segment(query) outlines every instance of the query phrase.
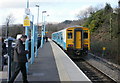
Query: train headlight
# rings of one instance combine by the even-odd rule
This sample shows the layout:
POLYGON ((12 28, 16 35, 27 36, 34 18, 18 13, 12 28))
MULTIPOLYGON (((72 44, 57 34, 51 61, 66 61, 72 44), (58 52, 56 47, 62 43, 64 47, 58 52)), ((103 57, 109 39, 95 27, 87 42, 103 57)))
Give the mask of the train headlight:
POLYGON ((84 47, 88 47, 88 44, 84 44, 84 47))
POLYGON ((68 47, 73 47, 73 44, 68 44, 68 47))

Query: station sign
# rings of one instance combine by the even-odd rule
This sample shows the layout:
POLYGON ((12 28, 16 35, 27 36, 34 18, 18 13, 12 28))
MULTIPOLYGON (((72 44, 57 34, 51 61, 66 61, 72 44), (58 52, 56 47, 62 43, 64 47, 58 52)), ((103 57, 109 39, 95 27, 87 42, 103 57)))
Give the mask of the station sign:
POLYGON ((48 32, 49 31, 44 32, 47 34, 48 32))
POLYGON ((25 9, 25 14, 30 15, 30 9, 28 8, 25 9))
POLYGON ((106 47, 103 47, 103 50, 106 50, 106 47))
POLYGON ((30 26, 30 20, 28 15, 26 15, 24 19, 23 27, 24 26, 30 26))

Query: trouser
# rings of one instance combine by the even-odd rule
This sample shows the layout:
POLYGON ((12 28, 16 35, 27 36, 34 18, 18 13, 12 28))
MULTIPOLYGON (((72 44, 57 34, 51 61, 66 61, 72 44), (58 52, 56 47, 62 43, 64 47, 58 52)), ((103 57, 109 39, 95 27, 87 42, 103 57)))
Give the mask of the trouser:
POLYGON ((16 66, 15 71, 13 75, 10 79, 8 83, 13 83, 19 72, 21 71, 23 80, 23 83, 28 83, 27 78, 26 67, 26 63, 24 62, 16 62, 16 66))
POLYGON ((2 54, 2 72, 4 68, 5 58, 2 54))

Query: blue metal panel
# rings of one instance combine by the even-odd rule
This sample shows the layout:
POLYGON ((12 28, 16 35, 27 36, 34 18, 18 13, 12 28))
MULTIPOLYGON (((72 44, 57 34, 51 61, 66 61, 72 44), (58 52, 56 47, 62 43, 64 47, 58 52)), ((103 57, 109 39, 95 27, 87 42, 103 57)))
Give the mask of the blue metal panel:
POLYGON ((33 24, 34 18, 34 16, 32 16, 32 20, 31 31, 31 64, 33 64, 34 60, 34 42, 35 40, 34 41, 35 37, 35 33, 34 35, 35 29, 35 28, 33 24))
POLYGON ((64 42, 64 44, 63 48, 66 50, 67 49, 66 46, 66 42, 64 42))
POLYGON ((44 32, 43 30, 44 34, 42 35, 46 36, 45 35, 46 29, 45 31, 46 27, 46 24, 44 19, 44 32))
MULTIPOLYGON (((29 35, 28 31, 29 27, 27 25, 25 28, 25 35, 27 35, 27 38, 29 35)), ((29 43, 28 39, 27 39, 25 43, 25 50, 28 50, 28 41, 29 43)), ((26 64, 26 69, 28 73, 28 61, 26 64)), ((26 55, 27 57, 28 60, 28 54, 26 55)))
POLYGON ((38 42, 38 29, 37 31, 38 27, 36 25, 35 30, 36 28, 35 32, 36 30, 35 34, 36 38, 35 41, 36 51, 36 55, 35 55, 37 58, 38 54, 38 48, 37 50, 38 42))
POLYGON ((34 61, 34 49, 35 43, 34 45, 35 41, 35 28, 33 24, 32 32, 31 43, 31 65, 34 61))
POLYGON ((41 36, 42 34, 41 39, 41 46, 40 46, 42 49, 43 45, 43 38, 44 34, 43 29, 44 31, 43 27, 42 25, 42 27, 41 36))

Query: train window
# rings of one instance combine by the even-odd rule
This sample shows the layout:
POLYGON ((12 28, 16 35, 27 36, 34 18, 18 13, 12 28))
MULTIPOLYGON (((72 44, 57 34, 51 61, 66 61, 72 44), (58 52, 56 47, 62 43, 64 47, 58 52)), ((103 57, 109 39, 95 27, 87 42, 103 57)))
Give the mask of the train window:
POLYGON ((68 34, 68 39, 72 39, 72 33, 70 31, 68 34))
POLYGON ((88 33, 86 32, 84 32, 84 38, 88 38, 88 33))
POLYGON ((66 30, 69 31, 73 31, 71 30, 66 30))

